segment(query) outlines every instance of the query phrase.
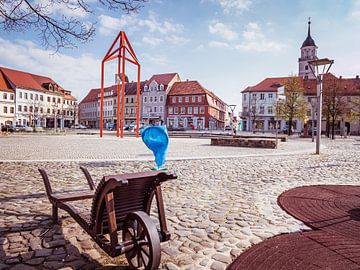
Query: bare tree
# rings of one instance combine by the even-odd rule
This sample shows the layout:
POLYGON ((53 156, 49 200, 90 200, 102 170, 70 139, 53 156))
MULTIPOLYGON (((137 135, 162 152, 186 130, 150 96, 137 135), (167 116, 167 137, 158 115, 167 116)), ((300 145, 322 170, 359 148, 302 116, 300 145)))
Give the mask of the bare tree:
POLYGON ((29 29, 35 30, 39 35, 44 47, 55 49, 56 52, 63 48, 75 48, 77 43, 84 43, 91 40, 95 34, 95 26, 96 22, 87 17, 85 22, 80 19, 86 16, 76 16, 73 14, 93 14, 96 7, 100 5, 112 10, 120 10, 127 13, 137 12, 147 0, 99 0, 93 3, 83 0, 13 0, 0 0, 0 29, 10 32, 23 32, 29 29), (56 12, 51 11, 62 10, 60 15, 56 12), (71 14, 68 16, 65 14, 71 14))
POLYGON ((349 112, 347 105, 346 97, 342 86, 341 85, 341 81, 336 78, 330 79, 324 83, 323 92, 323 108, 324 114, 328 116, 331 130, 331 138, 334 139, 335 137, 335 126, 338 120, 346 116, 349 112))
POLYGON ((305 119, 307 111, 307 103, 303 98, 304 90, 298 77, 290 77, 286 82, 284 86, 285 88, 285 95, 286 99, 278 102, 277 109, 276 108, 277 113, 277 117, 284 118, 288 121, 288 135, 291 135, 293 122, 294 119, 305 119))

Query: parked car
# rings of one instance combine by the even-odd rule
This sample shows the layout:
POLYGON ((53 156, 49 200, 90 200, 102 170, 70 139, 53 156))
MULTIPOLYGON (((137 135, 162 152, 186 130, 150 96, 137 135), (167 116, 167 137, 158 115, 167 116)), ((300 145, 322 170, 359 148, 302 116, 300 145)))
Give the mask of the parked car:
POLYGON ((87 127, 83 125, 79 124, 74 124, 76 125, 72 125, 71 128, 74 129, 87 129, 87 127))
POLYGON ((4 125, 2 126, 1 127, 1 131, 4 132, 14 132, 14 126, 10 125, 4 125))
POLYGON ((14 130, 16 132, 24 132, 26 128, 24 125, 15 125, 14 130))

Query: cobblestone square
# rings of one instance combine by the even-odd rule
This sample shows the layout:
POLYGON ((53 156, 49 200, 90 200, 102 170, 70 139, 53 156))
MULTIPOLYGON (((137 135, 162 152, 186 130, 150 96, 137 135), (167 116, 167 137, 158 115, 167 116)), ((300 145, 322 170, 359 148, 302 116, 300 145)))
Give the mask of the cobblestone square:
MULTIPOLYGON (((250 246, 274 235, 308 229, 281 210, 276 201, 281 192, 297 186, 316 184, 359 184, 360 137, 330 141, 323 139, 322 155, 314 156, 315 145, 308 140, 294 138, 283 144, 277 150, 222 147, 211 147, 208 139, 171 139, 167 167, 179 175, 177 180, 167 182, 162 186, 168 226, 172 234, 171 240, 162 244, 161 269, 224 269, 242 252, 250 246)), ((78 166, 86 166, 97 182, 106 174, 145 171, 153 166, 152 155, 138 138, 126 138, 121 140, 108 136, 102 139, 92 136, 28 136, 0 137, 0 269, 126 269, 126 259, 121 256, 115 259, 107 256, 75 222, 67 213, 60 211, 62 226, 54 226, 51 222, 51 206, 45 194, 43 182, 37 170, 41 166, 48 171, 51 183, 56 191, 87 189, 86 181, 78 166)), ((90 201, 76 205, 84 211, 89 210, 90 201)))

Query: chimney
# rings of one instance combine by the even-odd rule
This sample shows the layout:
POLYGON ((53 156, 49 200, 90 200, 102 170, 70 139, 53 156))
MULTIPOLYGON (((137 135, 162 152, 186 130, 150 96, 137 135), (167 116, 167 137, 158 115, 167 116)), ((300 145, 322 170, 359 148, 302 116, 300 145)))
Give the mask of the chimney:
POLYGON ((359 79, 359 75, 356 75, 356 79, 359 79))
POLYGON ((339 76, 339 79, 342 79, 342 76, 339 76))
POLYGON ((189 80, 190 79, 186 79, 187 83, 189 80))

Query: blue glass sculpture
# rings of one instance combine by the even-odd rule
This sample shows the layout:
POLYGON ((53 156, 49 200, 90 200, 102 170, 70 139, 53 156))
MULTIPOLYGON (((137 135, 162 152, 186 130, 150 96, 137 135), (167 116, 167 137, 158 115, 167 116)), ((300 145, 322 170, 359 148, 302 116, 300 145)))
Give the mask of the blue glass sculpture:
POLYGON ((153 152, 155 159, 156 166, 153 168, 154 170, 165 169, 160 167, 165 164, 166 158, 166 154, 169 142, 166 126, 149 126, 142 130, 141 134, 142 138, 143 141, 148 148, 153 152))

